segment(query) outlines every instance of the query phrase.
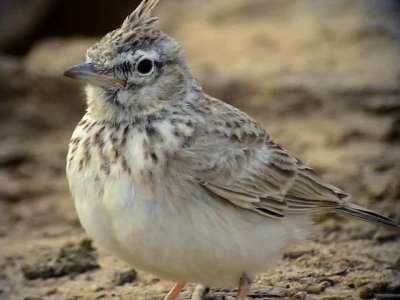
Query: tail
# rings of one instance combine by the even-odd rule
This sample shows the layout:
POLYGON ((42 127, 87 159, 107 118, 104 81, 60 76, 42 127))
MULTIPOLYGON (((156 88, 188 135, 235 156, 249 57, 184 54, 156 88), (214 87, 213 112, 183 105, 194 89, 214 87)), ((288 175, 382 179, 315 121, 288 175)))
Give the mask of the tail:
POLYGON ((380 224, 392 229, 400 230, 400 226, 390 219, 380 215, 372 211, 352 203, 348 202, 346 202, 342 207, 336 208, 337 211, 341 213, 355 217, 359 219, 373 223, 380 224))

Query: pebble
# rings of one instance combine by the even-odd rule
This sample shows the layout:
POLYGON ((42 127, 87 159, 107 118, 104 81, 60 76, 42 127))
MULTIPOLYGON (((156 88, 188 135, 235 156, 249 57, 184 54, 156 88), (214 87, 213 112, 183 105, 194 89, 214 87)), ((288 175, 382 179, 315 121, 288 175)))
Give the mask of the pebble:
POLYGON ((118 272, 114 274, 114 276, 113 283, 117 286, 121 286, 130 283, 134 282, 137 278, 137 271, 133 269, 123 272, 118 272))

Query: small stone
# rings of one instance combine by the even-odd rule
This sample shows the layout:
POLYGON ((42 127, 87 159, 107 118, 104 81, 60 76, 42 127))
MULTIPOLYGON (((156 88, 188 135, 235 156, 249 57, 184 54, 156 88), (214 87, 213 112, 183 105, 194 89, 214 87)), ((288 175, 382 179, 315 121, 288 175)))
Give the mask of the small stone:
POLYGON ((134 282, 137 278, 137 271, 133 269, 120 273, 118 272, 114 274, 114 276, 113 283, 117 286, 121 286, 130 283, 134 282))
POLYGON ((46 257, 31 265, 26 265, 22 267, 22 271, 25 278, 29 280, 38 279, 38 278, 45 279, 62 276, 83 273, 90 270, 96 269, 100 267, 96 259, 95 249, 92 247, 90 239, 83 239, 79 245, 68 246, 61 248, 57 256, 55 257, 46 257))

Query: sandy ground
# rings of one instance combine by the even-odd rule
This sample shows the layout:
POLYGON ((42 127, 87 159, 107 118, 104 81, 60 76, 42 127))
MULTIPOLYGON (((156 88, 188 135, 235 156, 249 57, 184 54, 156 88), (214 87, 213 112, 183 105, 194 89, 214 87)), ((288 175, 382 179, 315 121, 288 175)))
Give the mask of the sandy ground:
MULTIPOLYGON (((373 1, 319 1, 168 0, 161 3, 157 10, 162 28, 180 42, 186 51, 189 63, 207 92, 239 107, 260 121, 273 138, 315 169, 325 179, 351 193, 355 202, 400 221, 400 58, 400 25, 389 15, 378 14, 373 1)), ((129 266, 110 255, 94 242, 92 248, 79 224, 68 189, 64 171, 66 151, 71 132, 85 110, 81 85, 59 76, 65 68, 82 60, 86 49, 94 40, 78 37, 70 40, 54 39, 39 42, 23 60, 10 57, 1 57, 2 120, 0 158, 1 176, 1 283, 0 298, 13 300, 70 299, 162 299, 172 284, 138 270, 137 275, 129 266)), ((314 231, 308 243, 289 249, 277 266, 257 278, 248 299, 388 299, 383 295, 396 294, 400 300, 400 237, 394 233, 363 222, 329 214, 315 215, 314 231)), ((231 291, 212 290, 207 299, 232 299, 231 291)), ((187 298, 195 286, 190 284, 181 296, 187 298)))

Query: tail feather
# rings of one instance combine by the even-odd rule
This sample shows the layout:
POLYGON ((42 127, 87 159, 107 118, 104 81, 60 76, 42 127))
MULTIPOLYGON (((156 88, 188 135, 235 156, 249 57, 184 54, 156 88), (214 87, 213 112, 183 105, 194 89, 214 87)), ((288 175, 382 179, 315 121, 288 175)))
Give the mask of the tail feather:
POLYGON ((359 219, 373 223, 380 224, 390 228, 400 230, 400 226, 390 219, 380 215, 372 211, 352 203, 348 202, 344 203, 342 207, 336 208, 337 211, 341 213, 355 217, 359 219))

